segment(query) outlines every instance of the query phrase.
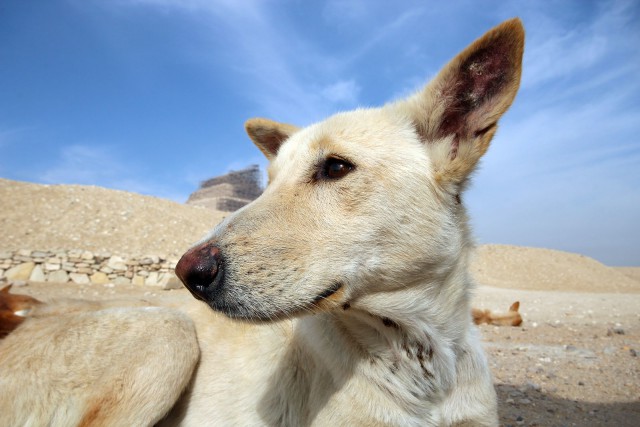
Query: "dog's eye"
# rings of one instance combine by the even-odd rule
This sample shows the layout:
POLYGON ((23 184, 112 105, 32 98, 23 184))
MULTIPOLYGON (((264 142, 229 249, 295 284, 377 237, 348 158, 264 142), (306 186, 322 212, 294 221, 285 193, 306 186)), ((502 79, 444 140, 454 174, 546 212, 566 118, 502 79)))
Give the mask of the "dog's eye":
POLYGON ((327 158, 319 171, 318 178, 322 179, 326 179, 335 180, 342 178, 354 169, 354 165, 344 160, 336 158, 327 158))

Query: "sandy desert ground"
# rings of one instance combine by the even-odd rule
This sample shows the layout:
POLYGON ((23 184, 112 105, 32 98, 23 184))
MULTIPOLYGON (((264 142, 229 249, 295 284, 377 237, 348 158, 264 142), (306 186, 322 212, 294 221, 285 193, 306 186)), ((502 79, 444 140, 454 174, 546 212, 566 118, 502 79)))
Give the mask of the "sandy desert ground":
MULTIPOLYGON (((472 268, 478 284, 474 301, 476 307, 503 311, 514 301, 520 301, 524 324, 519 327, 480 326, 493 371, 500 402, 500 418, 503 426, 640 426, 640 267, 613 268, 581 255, 549 250, 501 245, 484 245, 479 247, 472 268)), ((107 250, 113 253, 179 255, 225 215, 151 197, 93 187, 69 186, 43 186, 0 179, 0 250, 26 249, 66 249, 107 250)), ((29 283, 16 290, 44 300, 60 297, 95 299, 118 297, 140 297, 178 302, 192 297, 183 289, 167 291, 131 285, 118 286, 39 283, 29 283)))

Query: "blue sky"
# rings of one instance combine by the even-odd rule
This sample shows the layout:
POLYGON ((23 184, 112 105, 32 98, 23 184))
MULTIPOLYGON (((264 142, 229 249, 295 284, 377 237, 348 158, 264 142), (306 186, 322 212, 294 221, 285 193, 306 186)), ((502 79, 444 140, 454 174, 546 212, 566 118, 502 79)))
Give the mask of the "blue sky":
POLYGON ((422 86, 451 57, 491 27, 510 17, 521 16, 528 32, 522 86, 465 198, 479 242, 540 246, 582 253, 612 265, 640 265, 640 4, 636 1, 464 1, 448 2, 363 0, 314 2, 299 0, 6 0, 0 3, 0 177, 33 182, 91 184, 184 201, 202 179, 255 163, 267 164, 243 132, 243 121, 256 115, 305 126, 337 111, 379 104, 405 96, 422 86))

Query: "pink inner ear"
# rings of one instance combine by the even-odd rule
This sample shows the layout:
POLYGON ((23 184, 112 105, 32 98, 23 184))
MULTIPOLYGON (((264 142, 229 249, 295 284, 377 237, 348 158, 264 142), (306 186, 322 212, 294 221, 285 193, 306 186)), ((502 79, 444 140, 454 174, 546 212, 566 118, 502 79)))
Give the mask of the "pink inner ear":
POLYGON ((262 145, 271 155, 275 156, 277 153, 284 138, 283 136, 272 133, 262 137, 261 142, 262 145))
MULTIPOLYGON (((475 51, 461 63, 457 71, 447 84, 442 96, 448 103, 439 128, 439 136, 455 135, 454 142, 454 152, 457 147, 457 141, 461 138, 478 131, 473 124, 468 122, 470 113, 480 108, 500 92, 513 75, 513 68, 509 56, 510 48, 508 40, 499 39, 493 41, 490 46, 475 51)), ((483 128, 487 127, 486 123, 483 128)))

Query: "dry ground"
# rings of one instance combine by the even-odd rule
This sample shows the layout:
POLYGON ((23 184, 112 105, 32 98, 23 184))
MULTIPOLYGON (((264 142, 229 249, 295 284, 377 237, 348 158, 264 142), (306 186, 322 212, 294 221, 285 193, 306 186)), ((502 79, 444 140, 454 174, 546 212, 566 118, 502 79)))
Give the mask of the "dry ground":
MULTIPOLYGON (((479 283, 474 302, 475 307, 505 310, 513 301, 520 300, 524 323, 520 328, 481 326, 500 401, 500 417, 503 425, 552 426, 640 426, 640 317, 640 268, 610 268, 584 256, 549 250, 498 245, 486 245, 480 247, 472 269, 479 283)), ((224 216, 160 199, 92 187, 66 186, 44 186, 0 180, 0 200, 7 201, 0 214, 0 250, 24 248, 33 249, 76 248, 126 254, 178 254, 224 216)), ((32 283, 15 290, 45 300, 58 297, 94 299, 129 297, 163 300, 178 303, 191 297, 185 290, 163 291, 145 287, 32 283)))

